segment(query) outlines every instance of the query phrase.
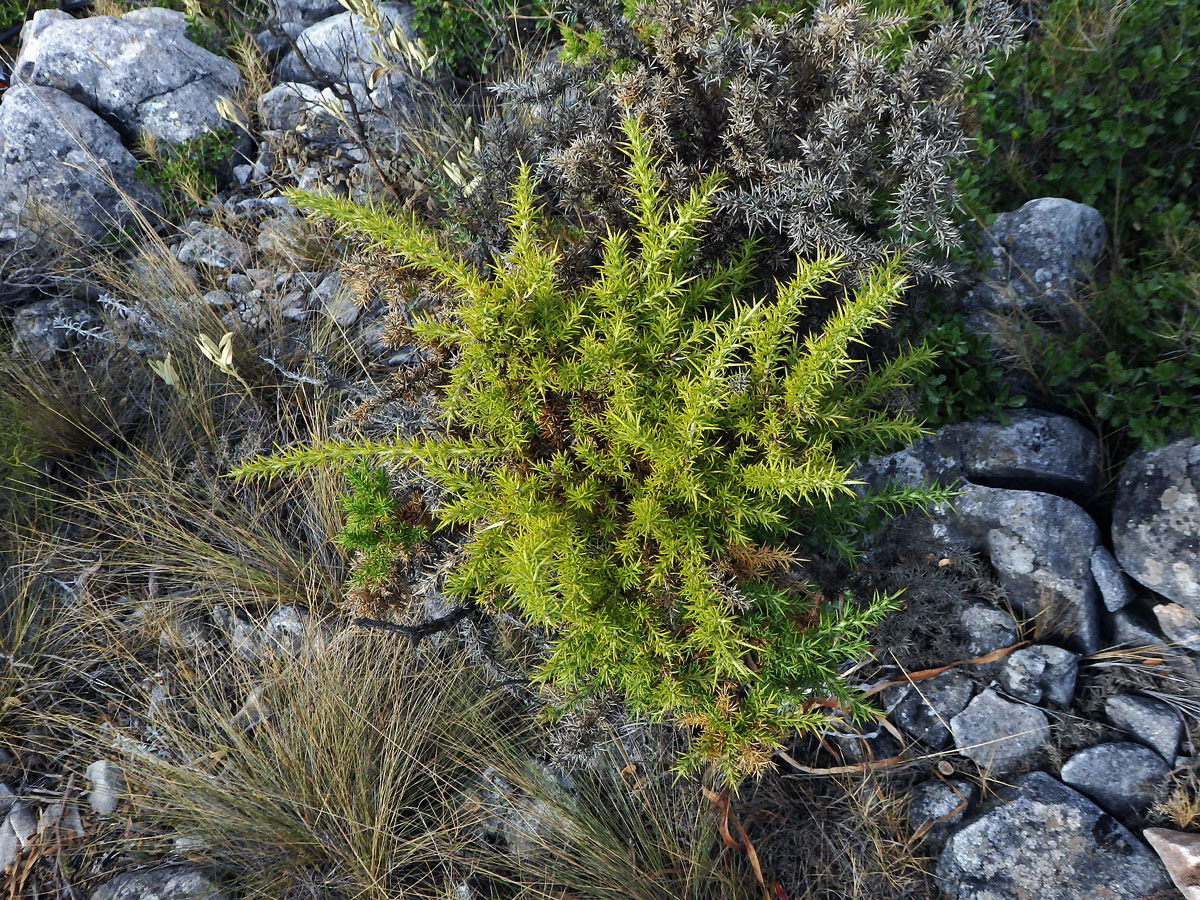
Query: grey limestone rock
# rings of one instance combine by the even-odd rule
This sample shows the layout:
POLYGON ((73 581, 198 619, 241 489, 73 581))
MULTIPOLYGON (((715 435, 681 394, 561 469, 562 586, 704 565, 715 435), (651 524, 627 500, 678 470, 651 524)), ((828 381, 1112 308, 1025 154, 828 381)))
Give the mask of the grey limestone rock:
POLYGON ((175 250, 176 257, 182 262, 194 265, 202 265, 211 269, 238 270, 246 268, 250 262, 250 248, 221 229, 193 221, 186 229, 187 236, 175 250))
POLYGON ((301 23, 308 26, 341 12, 346 8, 337 0, 271 0, 269 7, 276 21, 280 23, 301 23))
POLYGON ((1056 635, 1068 648, 1084 653, 1095 652, 1101 645, 1098 590, 1091 574, 1091 552, 1099 543, 1099 529, 1085 511, 1070 500, 1041 492, 1007 490, 967 484, 962 495, 954 499, 954 512, 945 515, 935 533, 987 554, 1011 602, 1026 616, 1041 616, 1050 634, 1056 635))
POLYGON ((201 870, 188 866, 174 866, 160 869, 126 872, 118 875, 95 890, 91 896, 91 900, 229 900, 230 895, 211 881, 201 870))
MULTIPOLYGON (((305 29, 296 40, 297 48, 315 74, 317 82, 343 84, 354 83, 367 84, 377 64, 371 60, 372 33, 361 16, 347 11, 325 19, 305 29)), ((416 36, 411 24, 413 10, 408 4, 384 2, 379 4, 379 8, 389 29, 401 28, 410 39, 416 36)), ((289 51, 276 68, 276 78, 282 82, 313 82, 315 78, 294 51, 289 51)))
POLYGON ((1040 198, 1028 202, 1016 211, 999 215, 985 236, 985 247, 991 254, 993 264, 980 285, 967 296, 966 307, 970 312, 989 311, 1031 313, 1049 311, 1068 321, 1077 321, 1080 317, 1074 300, 1078 284, 1089 275, 1104 247, 1106 230, 1102 215, 1093 208, 1062 198, 1040 198))
POLYGON ((1111 626, 1111 636, 1110 643, 1115 646, 1149 646, 1165 644, 1166 639, 1151 615, 1137 604, 1133 604, 1110 614, 1108 618, 1111 626))
POLYGON ((1102 601, 1107 611, 1114 612, 1127 606, 1136 599, 1136 593, 1130 579, 1121 570, 1113 554, 1104 545, 1099 545, 1093 551, 1091 562, 1092 575, 1096 581, 1102 601))
POLYGON ((1011 615, 1004 611, 984 604, 980 603, 966 607, 960 614, 960 618, 966 638, 964 649, 966 657, 973 658, 982 656, 994 650, 1013 645, 1018 639, 1018 629, 1015 621, 1011 615))
POLYGON ((1069 706, 1073 698, 1078 668, 1079 655, 1059 647, 1039 644, 1016 650, 1007 657, 998 679, 1000 684, 1009 695, 1026 702, 1038 704, 1044 703, 1062 707, 1069 706))
POLYGON ((1008 424, 968 423, 949 427, 958 430, 962 449, 963 473, 969 481, 990 486, 1042 491, 1086 500, 1095 493, 1100 481, 1100 447, 1096 436, 1072 418, 1036 410, 1017 410, 1010 414, 1008 424))
POLYGON ((132 137, 144 132, 172 144, 199 137, 226 124, 214 106, 221 96, 235 94, 242 82, 233 61, 217 56, 190 41, 181 29, 151 19, 98 16, 78 19, 57 10, 40 10, 24 30, 21 47, 13 68, 14 82, 39 85, 63 91, 84 104, 132 137))
POLYGON ((892 455, 871 459, 863 472, 868 481, 877 485, 891 478, 911 486, 929 480, 948 485, 960 479, 985 486, 1037 490, 1086 500, 1096 491, 1100 477, 1100 450, 1097 438, 1079 423, 1067 417, 1037 410, 1018 410, 1010 414, 1008 424, 974 422, 949 425, 892 455))
POLYGON ((961 669, 953 669, 933 677, 890 689, 884 701, 888 703, 890 720, 911 736, 934 749, 942 749, 950 743, 949 720, 967 705, 974 691, 974 683, 961 669))
MULTIPOLYGON (((135 176, 136 160, 122 144, 118 134, 100 117, 59 90, 18 83, 4 92, 0 108, 0 250, 30 266, 62 254, 64 247, 89 246, 103 241, 113 232, 128 224, 137 205, 156 211, 162 209, 156 193, 135 176)), ((0 297, 9 292, 0 287, 0 297)), ((7 279, 0 272, 0 284, 7 279)))
POLYGON ((1061 776, 1063 781, 1087 795, 1113 815, 1127 816, 1141 812, 1151 804, 1165 787, 1170 768, 1157 753, 1140 744, 1128 742, 1116 742, 1097 745, 1074 754, 1062 767, 1061 776))
POLYGON ((1155 855, 1109 815, 1085 797, 1040 771, 1017 777, 1011 787, 1000 788, 1001 803, 952 836, 938 859, 937 874, 949 900, 1143 900, 1170 886, 1166 872, 1155 855))
POLYGON ((942 846, 966 816, 969 807, 977 801, 979 794, 978 787, 972 783, 961 779, 943 780, 936 778, 916 786, 910 796, 908 817, 910 827, 921 835, 926 842, 936 849, 942 846))
POLYGON ((1184 720, 1179 711, 1162 700, 1136 694, 1113 694, 1105 699, 1105 715, 1112 725, 1126 732, 1136 740, 1155 750, 1165 760, 1173 762, 1185 732, 1184 720))
POLYGON ((1161 448, 1135 452, 1122 469, 1114 502, 1112 531, 1115 556, 1131 577, 1153 591, 1200 615, 1200 440, 1182 439, 1161 448))
POLYGON ((961 753, 984 767, 997 772, 1010 771, 1040 748, 1049 736, 1049 723, 1045 713, 1034 707, 1006 700, 989 688, 977 695, 962 712, 951 719, 950 726, 956 745, 961 753))

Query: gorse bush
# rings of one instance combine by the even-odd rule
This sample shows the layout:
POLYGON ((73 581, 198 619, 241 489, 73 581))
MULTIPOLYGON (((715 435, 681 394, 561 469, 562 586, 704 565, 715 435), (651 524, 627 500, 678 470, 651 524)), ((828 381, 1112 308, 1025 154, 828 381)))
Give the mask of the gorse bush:
POLYGON ((511 205, 509 251, 482 275, 419 225, 349 201, 319 196, 298 197, 313 211, 361 232, 408 270, 427 273, 458 299, 447 314, 420 320, 412 332, 455 359, 442 396, 446 433, 383 441, 335 442, 250 462, 237 470, 241 476, 270 476, 311 466, 374 459, 416 466, 443 489, 439 525, 464 529, 463 558, 445 580, 449 595, 514 612, 551 635, 551 647, 537 677, 572 702, 616 690, 634 712, 696 729, 684 769, 714 760, 729 778, 763 769, 786 729, 814 727, 825 715, 809 701, 832 696, 855 708, 836 671, 842 662, 865 652, 865 629, 889 608, 890 598, 877 596, 862 605, 771 578, 795 559, 783 540, 789 535, 852 553, 855 530, 872 511, 911 506, 927 496, 909 489, 859 496, 849 470, 855 456, 919 435, 914 419, 887 411, 888 400, 933 354, 921 346, 873 369, 855 361, 852 347, 883 321, 905 283, 895 263, 878 270, 815 331, 803 336, 797 330, 805 305, 839 269, 829 256, 806 262, 768 299, 746 299, 753 250, 748 246, 726 263, 695 270, 694 253, 715 206, 722 178, 709 174, 680 202, 672 201, 647 135, 630 121, 625 124, 627 195, 634 226, 604 238, 602 261, 586 284, 567 286, 559 240, 539 237, 546 224, 536 208, 534 177, 523 169, 511 205))
POLYGON ((660 171, 668 196, 684 199, 705 171, 728 172, 706 246, 720 256, 748 235, 762 241, 762 262, 787 276, 797 255, 836 254, 847 263, 841 274, 853 280, 900 252, 917 278, 948 278, 944 252, 960 240, 955 223, 956 170, 969 145, 961 123, 962 88, 968 78, 984 70, 992 49, 1007 47, 1013 32, 1008 4, 989 0, 976 4, 973 15, 913 30, 903 15, 875 13, 859 2, 806 4, 800 10, 755 18, 762 5, 738 0, 656 0, 640 5, 633 19, 617 0, 590 0, 568 4, 579 26, 558 60, 546 60, 523 78, 497 87, 507 107, 485 126, 478 180, 464 199, 485 256, 502 248, 507 235, 492 210, 504 201, 519 160, 530 161, 546 183, 556 213, 602 240, 606 227, 625 227, 629 222, 621 180, 623 119, 639 118, 661 152, 660 171), (896 47, 896 34, 911 36, 896 47))
POLYGON ((425 517, 424 506, 417 497, 402 504, 393 495, 387 472, 383 467, 364 463, 349 468, 344 472, 352 493, 340 498, 339 504, 346 515, 345 524, 335 540, 338 545, 357 554, 350 575, 351 585, 368 589, 379 586, 391 576, 394 561, 409 554, 428 537, 428 529, 421 523, 425 517))

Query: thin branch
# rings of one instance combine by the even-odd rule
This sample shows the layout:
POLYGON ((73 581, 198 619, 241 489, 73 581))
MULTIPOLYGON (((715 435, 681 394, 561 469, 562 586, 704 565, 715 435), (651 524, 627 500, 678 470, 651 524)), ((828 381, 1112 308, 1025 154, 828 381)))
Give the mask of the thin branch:
POLYGON ((450 630, 465 619, 472 619, 480 612, 474 601, 468 601, 445 615, 417 625, 400 625, 382 620, 363 617, 356 618, 353 623, 360 626, 403 635, 408 638, 415 649, 427 637, 450 630))

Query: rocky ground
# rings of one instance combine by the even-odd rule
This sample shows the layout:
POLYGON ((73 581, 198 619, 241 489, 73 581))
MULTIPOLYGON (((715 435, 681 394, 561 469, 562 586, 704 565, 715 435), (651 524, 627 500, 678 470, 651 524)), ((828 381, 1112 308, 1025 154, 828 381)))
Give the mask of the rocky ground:
MULTIPOLYGON (((909 826, 936 861, 937 885, 956 900, 1200 897, 1197 725, 1200 712, 1200 443, 1186 439, 1134 454, 1113 474, 1096 435, 1063 415, 1023 408, 1004 421, 951 424, 908 449, 866 464, 864 481, 959 485, 953 505, 897 526, 872 549, 866 568, 883 580, 924 561, 958 593, 933 599, 919 593, 886 629, 893 641, 867 686, 888 723, 867 734, 828 734, 847 769, 903 768, 910 776, 909 826)), ((335 329, 372 370, 391 373, 420 361, 381 340, 378 302, 354 293, 329 238, 307 223, 278 188, 338 185, 364 197, 380 189, 381 175, 428 184, 435 180, 411 160, 413 122, 449 119, 436 83, 419 85, 411 65, 381 68, 379 54, 400 54, 393 31, 414 40, 409 6, 382 2, 375 27, 333 2, 279 1, 272 24, 255 35, 261 68, 255 73, 194 43, 184 14, 151 6, 114 16, 40 11, 26 24, 0 105, 0 299, 12 329, 14 352, 47 365, 69 355, 134 350, 132 358, 169 361, 158 320, 142 311, 145 297, 116 295, 89 274, 88 259, 124 252, 114 234, 136 232, 166 212, 169 199, 135 173, 147 139, 169 148, 221 131, 229 135, 218 191, 178 227, 156 229, 195 303, 228 333, 270 335, 280 349, 319 326, 335 329)), ((997 310, 1079 310, 1075 289, 1102 251, 1105 226, 1095 209, 1046 197, 1000 217, 984 240, 994 265, 957 299, 982 330, 997 310)), ((0 794, 0 863, 15 898, 46 833, 84 838, 120 820, 130 787, 115 757, 75 760, 88 781, 57 799, 30 790, 35 766, 6 752, 0 794)), ((286 603, 257 615, 216 605, 175 624, 182 640, 239 657, 299 653, 316 634, 308 609, 286 603)), ((132 867, 90 890, 93 900, 222 897, 229 895, 180 851, 168 866, 132 867)), ((296 377, 285 354, 263 355, 257 366, 296 377)), ((252 692, 234 716, 253 728, 257 702, 252 692)))

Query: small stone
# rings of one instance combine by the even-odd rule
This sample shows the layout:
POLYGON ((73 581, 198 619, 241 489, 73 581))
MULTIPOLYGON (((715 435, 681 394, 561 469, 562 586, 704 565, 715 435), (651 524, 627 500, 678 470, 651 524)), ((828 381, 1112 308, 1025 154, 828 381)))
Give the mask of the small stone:
POLYGON ((1100 744, 1076 753, 1062 766, 1061 777, 1064 782, 1088 795, 1111 814, 1122 816, 1136 815, 1148 807, 1165 787, 1170 768, 1158 754, 1139 744, 1127 742, 1100 744))
POLYGON ((44 808, 39 816, 38 831, 38 836, 66 840, 76 839, 84 836, 84 830, 77 806, 60 801, 55 801, 44 808))
POLYGON ((4 872, 10 865, 16 861, 20 848, 20 844, 15 834, 5 821, 0 826, 0 872, 4 872))
POLYGON ((989 687, 972 700, 965 710, 951 719, 951 729, 956 745, 961 753, 986 768, 998 772, 1008 771, 1039 749, 1049 737, 1049 723, 1045 713, 1034 707, 1005 700, 989 687))
POLYGON ((67 311, 62 301, 56 298, 37 301, 17 309, 12 315, 11 323, 12 333, 12 347, 14 352, 26 354, 40 363, 47 363, 67 348, 67 331, 57 325, 60 319, 67 317, 67 311))
POLYGON ((289 214, 266 220, 261 224, 256 244, 260 252, 277 259, 284 264, 291 264, 305 257, 309 236, 309 226, 302 216, 289 214))
POLYGON ((270 614, 265 624, 267 635, 280 650, 289 655, 299 654, 312 635, 311 619, 307 611, 293 605, 285 605, 279 607, 270 614))
POLYGON ((24 801, 16 801, 11 808, 6 819, 7 826, 15 835, 21 847, 25 847, 36 833, 38 824, 37 817, 32 809, 24 801))
POLYGON ((1069 706, 1073 698, 1078 668, 1079 655, 1053 645, 1034 645, 1013 652, 1007 658, 1000 674, 999 683, 1010 696, 1031 703, 1047 703, 1061 707, 1069 706))
POLYGON ((1167 641, 1152 619, 1139 605, 1132 605, 1109 615, 1111 627, 1111 643, 1115 646, 1161 646, 1167 641))
POLYGON ((88 803, 95 812, 101 815, 112 815, 116 810, 125 791, 125 780, 122 770, 116 764, 106 760, 97 760, 87 767, 86 776, 90 783, 91 789, 88 795, 88 803))
POLYGON ((923 742, 933 749, 942 749, 952 741, 948 721, 968 704, 974 691, 974 683, 961 669, 952 669, 934 677, 892 689, 892 703, 889 709, 889 716, 894 723, 912 737, 923 742))
POLYGON ((942 780, 935 778, 917 786, 911 793, 908 817, 910 827, 935 849, 943 845, 953 832, 956 825, 963 820, 970 805, 977 801, 979 793, 976 785, 961 779, 942 780))
POLYGON ((1169 641, 1194 652, 1200 652, 1200 619, 1188 609, 1178 604, 1170 603, 1154 606, 1153 612, 1163 633, 1169 641))
POLYGON ((275 19, 281 23, 302 23, 306 25, 313 24, 342 11, 344 7, 336 0, 271 0, 269 7, 275 19))
POLYGON ((1162 700, 1135 694, 1114 694, 1105 699, 1105 713, 1111 725, 1128 733, 1136 740, 1155 750, 1167 761, 1174 760, 1185 732, 1185 723, 1179 711, 1162 700))
POLYGON ((320 106, 323 98, 322 90, 309 84, 294 82, 284 82, 277 85, 260 97, 259 102, 262 119, 265 128, 271 131, 288 132, 295 130, 303 121, 309 111, 320 106))
POLYGON ((1018 631, 1016 623, 1012 616, 1001 610, 981 604, 976 604, 963 610, 959 617, 967 636, 966 655, 971 658, 981 656, 994 650, 1010 646, 1018 641, 1018 631))
POLYGON ((1080 318, 1075 295, 1077 286, 1087 277, 1104 247, 1106 230, 1103 218, 1096 209, 1062 198, 1038 198, 1025 203, 1019 210, 1000 214, 985 234, 995 265, 985 275, 983 283, 968 294, 965 305, 969 311, 987 310, 1004 312, 1027 313, 1050 310, 1072 324, 1080 318))
POLYGON ((201 870, 187 866, 126 872, 118 875, 98 888, 92 895, 91 900, 230 900, 230 895, 207 878, 201 870))
POLYGON ((313 292, 315 299, 320 303, 326 314, 334 323, 343 328, 351 327, 362 314, 362 306, 350 290, 345 287, 340 273, 335 272, 323 279, 313 292))
POLYGON ((997 805, 951 837, 937 862, 937 876, 950 900, 1146 900, 1170 886, 1169 878, 1156 856, 1119 823, 1086 798, 1041 771, 1015 778, 1012 786, 999 788, 997 805))
POLYGON ((250 264, 250 248, 217 227, 207 226, 193 229, 191 234, 176 249, 175 254, 180 261, 187 264, 199 264, 215 269, 243 269, 250 264))
POLYGON ((234 304, 233 298, 227 291, 221 290, 213 290, 204 294, 202 298, 205 304, 216 309, 230 309, 234 304))
POLYGON ((244 294, 254 289, 254 282, 247 274, 236 272, 229 275, 226 281, 226 290, 235 294, 244 294))
POLYGON ((1109 550, 1102 545, 1098 545, 1093 551, 1091 562, 1092 573, 1097 583, 1105 608, 1110 612, 1114 612, 1127 606, 1137 598, 1130 579, 1121 571, 1115 558, 1109 550))
POLYGON ((1186 900, 1200 900, 1200 835, 1161 828, 1144 829, 1143 834, 1164 863, 1171 878, 1186 900))

